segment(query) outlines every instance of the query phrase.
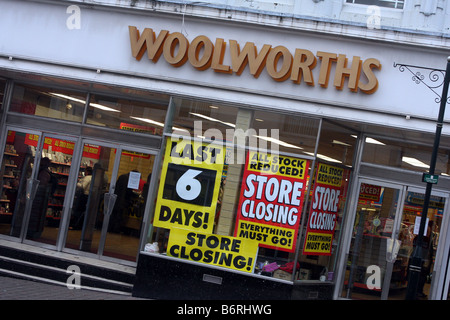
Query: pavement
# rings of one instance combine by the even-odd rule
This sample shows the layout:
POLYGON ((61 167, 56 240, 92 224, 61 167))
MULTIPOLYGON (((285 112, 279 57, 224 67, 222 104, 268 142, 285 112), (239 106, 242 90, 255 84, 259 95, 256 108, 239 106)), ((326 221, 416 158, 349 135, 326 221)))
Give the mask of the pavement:
POLYGON ((112 292, 106 292, 89 289, 70 289, 64 285, 40 282, 32 280, 28 280, 4 276, 0 276, 0 300, 144 300, 146 299, 136 298, 130 295, 120 294, 112 292))

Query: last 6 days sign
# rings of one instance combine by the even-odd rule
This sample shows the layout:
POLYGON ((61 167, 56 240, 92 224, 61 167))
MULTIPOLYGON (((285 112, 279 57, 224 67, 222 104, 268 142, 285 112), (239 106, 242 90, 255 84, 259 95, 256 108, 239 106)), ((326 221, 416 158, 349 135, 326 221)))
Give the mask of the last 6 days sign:
POLYGON ((160 182, 154 220, 154 226, 166 228, 178 228, 207 233, 212 233, 213 226, 224 161, 224 148, 218 145, 199 142, 188 139, 178 139, 168 138, 160 182))

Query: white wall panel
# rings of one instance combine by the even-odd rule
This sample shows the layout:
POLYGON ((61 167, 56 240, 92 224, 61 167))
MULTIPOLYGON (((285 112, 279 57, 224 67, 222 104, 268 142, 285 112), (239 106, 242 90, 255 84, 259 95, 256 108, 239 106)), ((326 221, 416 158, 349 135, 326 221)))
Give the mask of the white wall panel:
MULTIPOLYGON (((169 88, 173 85, 177 93, 195 95, 195 91, 208 95, 217 89, 217 97, 222 96, 226 100, 290 110, 333 117, 351 119, 373 123, 409 126, 411 121, 405 123, 404 118, 408 114, 413 120, 436 119, 439 107, 435 101, 436 95, 422 84, 415 84, 409 71, 401 72, 392 64, 401 63, 441 69, 445 69, 447 55, 442 51, 404 45, 400 46, 378 42, 350 40, 343 37, 332 37, 300 32, 208 20, 191 19, 157 13, 134 14, 132 10, 119 12, 81 6, 81 23, 79 29, 70 30, 66 24, 70 14, 66 13, 67 6, 21 1, 2 1, 0 12, 0 54, 3 58, 0 64, 3 68, 13 69, 13 63, 19 61, 38 61, 33 66, 44 73, 47 64, 58 64, 95 70, 100 69, 104 73, 117 73, 125 76, 129 85, 143 81, 134 79, 133 75, 160 81, 168 81, 164 86, 169 88), (216 73, 211 69, 200 72, 187 63, 177 68, 170 66, 162 56, 156 64, 148 60, 145 54, 141 61, 136 61, 131 54, 128 29, 129 24, 135 26, 141 31, 145 28, 153 28, 157 34, 161 30, 172 32, 182 32, 191 42, 197 35, 205 35, 214 42, 216 38, 223 38, 228 44, 230 39, 236 40, 242 48, 247 41, 254 42, 259 50, 264 44, 285 46, 293 54, 296 48, 308 50, 312 52, 323 51, 339 54, 346 54, 349 59, 358 55, 361 59, 376 58, 382 63, 382 69, 375 72, 379 81, 379 89, 370 95, 359 92, 351 92, 346 87, 341 91, 332 86, 333 69, 328 88, 323 88, 316 84, 313 88, 304 83, 296 84, 290 81, 276 82, 264 70, 257 80, 250 74, 247 67, 241 75, 216 73), (10 55, 14 61, 7 60, 10 55)), ((53 68, 54 72, 66 73, 53 75, 70 77, 70 72, 61 68, 53 68)), ((228 46, 223 64, 231 64, 228 46)), ((317 82, 320 64, 319 60, 313 72, 317 82)), ((93 73, 92 78, 102 77, 93 73)), ((442 89, 437 88, 439 95, 442 89)))

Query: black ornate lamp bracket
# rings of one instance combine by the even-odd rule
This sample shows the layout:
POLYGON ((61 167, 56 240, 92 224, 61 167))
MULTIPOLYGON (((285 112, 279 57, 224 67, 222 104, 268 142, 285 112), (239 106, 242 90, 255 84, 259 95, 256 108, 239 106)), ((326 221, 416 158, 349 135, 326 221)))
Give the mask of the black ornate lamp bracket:
MULTIPOLYGON (((445 70, 424 67, 404 64, 397 63, 393 63, 394 68, 398 67, 400 72, 408 71, 412 74, 411 80, 418 84, 422 83, 432 91, 436 95, 435 102, 440 103, 442 98, 437 89, 443 86, 445 75, 445 70), (428 73, 428 75, 425 74, 428 73)), ((447 103, 450 103, 450 97, 447 98, 447 103)))

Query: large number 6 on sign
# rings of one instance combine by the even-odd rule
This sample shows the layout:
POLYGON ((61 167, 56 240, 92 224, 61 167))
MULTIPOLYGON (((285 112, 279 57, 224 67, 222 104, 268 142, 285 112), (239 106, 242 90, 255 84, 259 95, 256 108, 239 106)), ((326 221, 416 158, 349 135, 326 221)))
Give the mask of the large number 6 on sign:
POLYGON ((188 169, 178 180, 176 184, 176 191, 179 197, 187 201, 193 200, 197 198, 200 194, 201 190, 201 184, 199 180, 195 179, 196 176, 202 173, 202 170, 188 169))
POLYGON ((168 165, 166 178, 164 186, 163 197, 165 199, 207 207, 211 207, 214 191, 214 187, 217 175, 217 171, 204 168, 200 168, 176 164, 170 163, 168 165))

